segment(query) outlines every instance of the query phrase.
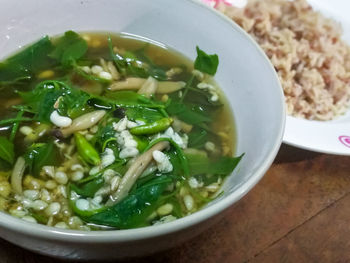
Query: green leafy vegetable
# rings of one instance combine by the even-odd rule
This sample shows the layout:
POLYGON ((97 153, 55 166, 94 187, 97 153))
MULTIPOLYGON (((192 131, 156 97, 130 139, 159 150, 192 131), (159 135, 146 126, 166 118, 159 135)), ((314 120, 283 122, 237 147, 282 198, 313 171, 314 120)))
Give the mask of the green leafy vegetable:
POLYGON ((191 109, 183 103, 180 102, 172 101, 168 106, 166 109, 169 114, 171 115, 175 115, 180 119, 189 124, 198 124, 204 122, 210 122, 211 118, 206 115, 196 108, 193 104, 191 109))
POLYGON ((104 180, 101 174, 99 176, 95 178, 95 179, 85 183, 81 184, 71 184, 70 186, 71 190, 75 191, 78 194, 84 197, 94 197, 95 193, 104 185, 104 180))
POLYGON ((167 80, 168 78, 166 74, 166 69, 165 68, 155 64, 145 53, 146 48, 147 44, 146 45, 146 46, 133 52, 134 56, 136 59, 145 63, 148 65, 147 70, 148 75, 153 77, 158 80, 167 80))
POLYGON ((48 219, 47 217, 42 215, 43 214, 36 213, 38 212, 33 211, 33 209, 30 209, 30 215, 36 219, 37 221, 38 222, 42 224, 47 224, 48 219))
POLYGON ((9 84, 24 80, 31 79, 35 73, 48 67, 54 64, 54 61, 48 57, 48 53, 52 51, 52 45, 50 39, 46 36, 37 42, 29 46, 22 51, 9 58, 0 64, 0 84, 9 84))
POLYGON ((211 75, 215 75, 219 62, 218 56, 216 54, 210 55, 207 54, 197 46, 196 49, 197 53, 197 57, 194 63, 194 68, 200 71, 211 75))
POLYGON ((183 102, 190 88, 193 83, 194 79, 194 75, 191 75, 189 79, 186 83, 186 85, 185 85, 183 94, 180 100, 182 102, 183 102))
POLYGON ((205 174, 209 174, 226 175, 230 174, 238 164, 242 158, 244 154, 240 155, 241 156, 235 158, 222 156, 214 160, 209 159, 207 155, 198 153, 195 154, 185 153, 186 159, 187 157, 190 173, 192 175, 205 174))
POLYGON ((119 72, 123 75, 133 76, 137 77, 146 78, 150 76, 158 80, 167 80, 166 71, 163 67, 157 65, 144 53, 144 49, 140 49, 134 52, 128 51, 123 55, 116 53, 114 53, 113 48, 113 44, 111 38, 112 37, 108 37, 108 44, 111 56, 119 72))
POLYGON ((210 111, 215 109, 218 107, 223 105, 221 101, 220 100, 214 101, 211 100, 212 94, 206 90, 202 90, 198 88, 189 87, 188 89, 189 91, 187 98, 186 96, 186 101, 189 103, 201 105, 202 107, 209 108, 206 110, 210 111))
POLYGON ((50 118, 50 115, 54 109, 55 102, 59 100, 59 104, 58 109, 59 113, 64 116, 68 116, 72 118, 76 118, 89 110, 89 106, 87 103, 91 96, 87 93, 83 91, 73 87, 71 87, 66 83, 62 81, 51 80, 41 82, 35 86, 33 90, 26 92, 21 92, 19 93, 23 100, 31 111, 35 113, 37 120, 45 122, 49 122, 50 118))
POLYGON ((208 132, 204 129, 198 127, 194 127, 191 132, 188 134, 189 138, 188 142, 188 146, 194 148, 202 148, 204 145, 208 140, 208 132))
MULTIPOLYGON (((10 136, 10 140, 12 143, 15 138, 17 131, 18 130, 20 121, 16 121, 18 122, 14 122, 13 125, 10 136)), ((24 111, 22 110, 20 110, 17 115, 16 118, 18 119, 22 118, 22 117, 24 113, 24 111)))
POLYGON ((105 126, 103 126, 99 127, 98 131, 95 136, 91 141, 91 142, 95 144, 95 147, 100 147, 98 148, 102 151, 101 152, 106 148, 107 144, 113 140, 115 141, 116 139, 115 134, 116 132, 113 127, 112 123, 110 123, 105 126))
POLYGON ((19 118, 15 117, 17 118, 11 118, 3 120, 0 120, 0 125, 4 125, 18 122, 23 121, 32 121, 35 119, 31 118, 24 118, 26 117, 19 118))
POLYGON ((64 92, 62 86, 65 87, 65 85, 63 82, 55 81, 44 81, 36 85, 33 90, 26 92, 19 92, 19 94, 28 107, 34 112, 36 113, 36 117, 41 121, 48 122, 50 114, 53 110, 53 105, 61 95, 64 92))
POLYGON ((14 146, 12 142, 5 137, 4 136, 0 136, 0 158, 11 164, 13 164, 14 160, 14 154, 15 156, 14 150, 14 146))
POLYGON ((69 195, 68 196, 70 208, 72 209, 74 213, 80 217, 85 220, 95 214, 100 213, 106 210, 106 207, 97 207, 93 209, 87 210, 82 210, 77 207, 76 202, 78 200, 73 199, 72 196, 73 196, 72 193, 73 192, 71 188, 72 185, 68 185, 70 186, 68 191, 69 195))
POLYGON ((55 48, 50 54, 49 56, 55 59, 60 62, 63 66, 67 67, 68 66, 72 66, 75 62, 77 60, 84 56, 88 48, 86 41, 82 38, 76 33, 72 31, 67 31, 64 35, 58 39, 54 46, 55 48))
POLYGON ((38 176, 43 166, 50 165, 55 165, 57 161, 57 153, 55 149, 54 145, 51 141, 50 143, 38 143, 34 144, 28 148, 24 156, 27 166, 28 164, 29 172, 34 175, 38 176))
POLYGON ((141 120, 147 122, 147 123, 154 122, 163 118, 163 114, 160 113, 159 110, 155 109, 148 108, 146 107, 142 108, 138 107, 134 107, 134 108, 131 107, 126 109, 125 113, 128 118, 129 119, 134 121, 139 120, 141 120))
POLYGON ((104 211, 95 214, 85 219, 87 221, 97 224, 115 227, 121 229, 141 227, 148 225, 147 218, 154 210, 161 196, 166 191, 167 187, 172 181, 171 177, 161 176, 150 181, 146 184, 131 193, 120 202, 113 206, 108 208, 104 211))
POLYGON ((79 89, 75 88, 71 88, 65 89, 62 93, 58 109, 59 113, 64 116, 68 116, 73 119, 74 119, 85 113, 89 112, 92 108, 88 105, 88 101, 91 97, 89 94, 79 89))
POLYGON ((120 55, 116 53, 116 55, 113 50, 113 45, 111 37, 109 36, 107 40, 108 40, 108 44, 110 55, 112 58, 119 72, 123 75, 125 75, 125 63, 124 58, 120 55))

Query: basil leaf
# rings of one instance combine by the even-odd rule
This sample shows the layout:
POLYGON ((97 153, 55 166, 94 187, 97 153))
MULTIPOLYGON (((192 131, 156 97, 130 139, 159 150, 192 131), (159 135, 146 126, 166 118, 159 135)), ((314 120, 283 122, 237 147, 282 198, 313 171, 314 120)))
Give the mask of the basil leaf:
POLYGON ((60 37, 54 45, 55 49, 50 53, 50 57, 55 59, 60 62, 63 66, 67 67, 72 65, 77 60, 84 56, 88 48, 87 42, 76 33, 72 31, 66 31, 64 36, 60 37))
POLYGON ((56 81, 43 81, 38 84, 33 90, 26 92, 19 92, 19 94, 28 107, 34 112, 39 121, 43 121, 47 122, 49 121, 49 117, 53 109, 53 106, 55 102, 62 93, 62 87, 63 83, 56 81))
POLYGON ((156 109, 142 108, 127 108, 125 112, 125 113, 129 120, 130 119, 134 121, 137 120, 143 120, 150 123, 154 122, 163 118, 165 117, 156 109))
POLYGON ((26 163, 27 164, 29 168, 29 172, 33 174, 34 176, 38 176, 43 166, 48 165, 55 165, 57 158, 56 159, 57 154, 55 150, 54 145, 51 141, 50 143, 38 143, 34 144, 30 147, 28 149, 24 156, 26 163))
POLYGON ((244 154, 237 157, 229 157, 223 156, 218 158, 214 160, 209 159, 207 155, 203 153, 203 154, 199 153, 193 154, 185 153, 186 159, 187 157, 190 173, 192 175, 207 174, 226 175, 230 174, 235 168, 238 164, 242 158, 244 154))
POLYGON ((171 115, 175 115, 180 119, 185 122, 189 124, 198 124, 204 122, 209 122, 212 120, 205 113, 201 112, 199 107, 196 106, 198 105, 188 105, 192 107, 191 108, 180 102, 178 102, 172 101, 168 106, 166 109, 169 114, 171 115))
POLYGON ((73 87, 69 89, 64 91, 64 95, 60 100, 59 107, 58 109, 61 115, 65 116, 69 116, 70 118, 74 119, 79 116, 88 111, 91 107, 87 105, 88 101, 91 97, 89 94, 79 89, 73 87))
POLYGON ((146 78, 150 76, 158 80, 167 80, 166 69, 162 67, 155 64, 145 53, 145 48, 140 49, 133 52, 128 51, 121 55, 117 53, 115 54, 113 50, 113 44, 111 38, 112 37, 108 37, 108 44, 111 56, 119 72, 123 75, 133 76, 137 77, 146 78))
POLYGON ((138 60, 148 64, 147 72, 149 76, 151 76, 158 80, 167 80, 168 78, 166 74, 167 69, 158 65, 157 65, 144 53, 147 46, 138 50, 134 51, 135 56, 138 60))
POLYGON ((197 57, 194 64, 194 68, 202 72, 206 73, 210 75, 215 75, 216 72, 218 67, 219 61, 217 54, 209 55, 207 54, 197 46, 196 48, 197 52, 197 57))
POLYGON ((122 56, 117 53, 115 54, 113 50, 113 45, 111 37, 109 36, 107 40, 108 42, 108 46, 110 54, 114 62, 116 67, 121 74, 124 75, 125 75, 126 62, 122 56))
POLYGON ((104 182, 102 175, 100 175, 93 180, 80 185, 76 184, 71 184, 70 186, 71 190, 75 191, 78 194, 84 197, 94 197, 95 193, 103 186, 104 182))
POLYGON ((84 219, 89 222, 101 225, 116 227, 120 229, 134 228, 148 225, 147 218, 155 209, 161 196, 168 186, 173 181, 170 177, 162 175, 150 181, 127 196, 119 203, 101 212, 84 219))
POLYGON ((100 126, 93 140, 91 141, 95 144, 95 148, 97 146, 99 146, 99 148, 102 152, 104 150, 103 147, 107 141, 112 140, 116 140, 115 133, 116 135, 116 132, 113 127, 112 123, 110 123, 105 126, 101 127, 100 126))
POLYGON ((38 102, 37 107, 38 105, 36 117, 40 120, 45 122, 49 122, 50 120, 50 116, 53 110, 54 110, 53 106, 54 104, 60 96, 61 96, 62 92, 58 90, 53 90, 44 94, 43 98, 38 102))
POLYGON ((189 137, 188 142, 188 146, 192 148, 202 148, 204 145, 208 140, 208 132, 205 130, 198 127, 194 127, 190 133, 188 135, 189 137))
POLYGON ((24 50, 20 52, 0 63, 0 83, 7 84, 13 84, 15 80, 16 82, 31 79, 33 74, 52 65, 54 61, 48 57, 48 53, 52 51, 52 45, 50 39, 46 36, 40 40, 24 49, 24 50))
POLYGON ((39 83, 33 90, 26 92, 19 92, 19 93, 23 100, 30 109, 36 114, 36 118, 40 121, 45 122, 49 122, 50 115, 54 109, 54 105, 58 98, 60 98, 60 101, 58 110, 61 115, 70 117, 75 118, 90 110, 91 107, 88 104, 88 100, 92 97, 89 94, 79 89, 69 86, 66 82, 52 80, 48 80, 39 83))
POLYGON ((6 137, 0 136, 0 158, 11 164, 13 164, 14 160, 14 144, 9 140, 6 137))

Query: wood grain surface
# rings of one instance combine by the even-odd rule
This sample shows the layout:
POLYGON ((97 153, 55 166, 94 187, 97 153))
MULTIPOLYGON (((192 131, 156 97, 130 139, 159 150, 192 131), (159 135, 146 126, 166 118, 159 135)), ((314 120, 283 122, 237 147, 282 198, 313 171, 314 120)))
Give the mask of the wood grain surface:
MULTIPOLYGON (((197 237, 173 249, 143 258, 126 261, 127 263, 162 262, 179 262, 183 263, 202 262, 214 263, 219 262, 319 262, 350 262, 350 157, 327 155, 310 152, 283 145, 274 163, 260 183, 240 201, 226 212, 225 216, 220 222, 197 237)), ((61 261, 32 253, 0 239, 0 262, 16 263, 21 262, 32 263, 41 262, 56 263, 61 261)))

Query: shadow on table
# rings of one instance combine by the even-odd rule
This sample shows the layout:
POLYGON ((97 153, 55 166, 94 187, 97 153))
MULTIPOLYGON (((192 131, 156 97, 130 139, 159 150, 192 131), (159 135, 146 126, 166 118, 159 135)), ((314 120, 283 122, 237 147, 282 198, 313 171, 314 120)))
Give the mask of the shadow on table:
POLYGON ((311 160, 323 154, 311 151, 305 150, 291 146, 286 144, 282 144, 280 149, 275 159, 274 164, 285 163, 296 162, 306 160, 311 160))

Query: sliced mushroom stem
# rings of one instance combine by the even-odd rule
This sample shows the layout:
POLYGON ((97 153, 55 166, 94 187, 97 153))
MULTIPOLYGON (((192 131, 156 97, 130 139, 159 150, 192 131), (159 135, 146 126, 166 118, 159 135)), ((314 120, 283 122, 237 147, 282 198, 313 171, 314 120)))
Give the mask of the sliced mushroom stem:
POLYGON ((109 61, 107 64, 108 71, 111 73, 113 79, 115 80, 119 80, 120 78, 120 74, 114 65, 113 62, 109 61))
POLYGON ((170 93, 183 89, 186 85, 186 83, 182 81, 162 81, 158 83, 158 88, 156 93, 159 94, 166 94, 170 93))
POLYGON ((161 141, 145 152, 138 157, 130 167, 123 177, 116 192, 112 194, 106 204, 107 206, 111 206, 121 201, 128 193, 136 181, 142 173, 148 166, 153 159, 152 153, 157 150, 161 151, 169 146, 169 142, 165 141, 161 141))
POLYGON ((146 82, 146 79, 142 78, 127 78, 123 81, 121 81, 115 82, 109 86, 109 89, 113 91, 122 90, 136 90, 140 89, 142 85, 146 82))
POLYGON ((138 93, 144 95, 144 96, 149 98, 151 95, 155 94, 158 87, 158 81, 152 77, 149 77, 144 83, 138 91, 138 93))
POLYGON ((173 118, 173 122, 172 126, 173 128, 176 132, 180 132, 181 130, 186 133, 192 132, 191 131, 193 127, 194 126, 182 121, 175 117, 171 117, 173 118))
POLYGON ((25 169, 25 159, 22 157, 18 157, 18 158, 14 166, 11 176, 11 186, 15 193, 20 194, 22 193, 22 180, 25 169))
MULTIPOLYGON (((124 90, 140 90, 147 80, 148 79, 142 78, 127 78, 123 81, 115 82, 109 86, 109 89, 113 91, 124 90)), ((165 94, 174 92, 183 89, 186 85, 186 83, 181 81, 158 81, 158 86, 156 90, 157 95, 158 94, 165 94)))
POLYGON ((73 120, 72 124, 68 127, 67 128, 63 128, 60 130, 63 136, 63 137, 67 137, 73 133, 79 131, 87 129, 92 127, 100 121, 106 113, 106 111, 102 110, 98 110, 83 115, 73 120))

